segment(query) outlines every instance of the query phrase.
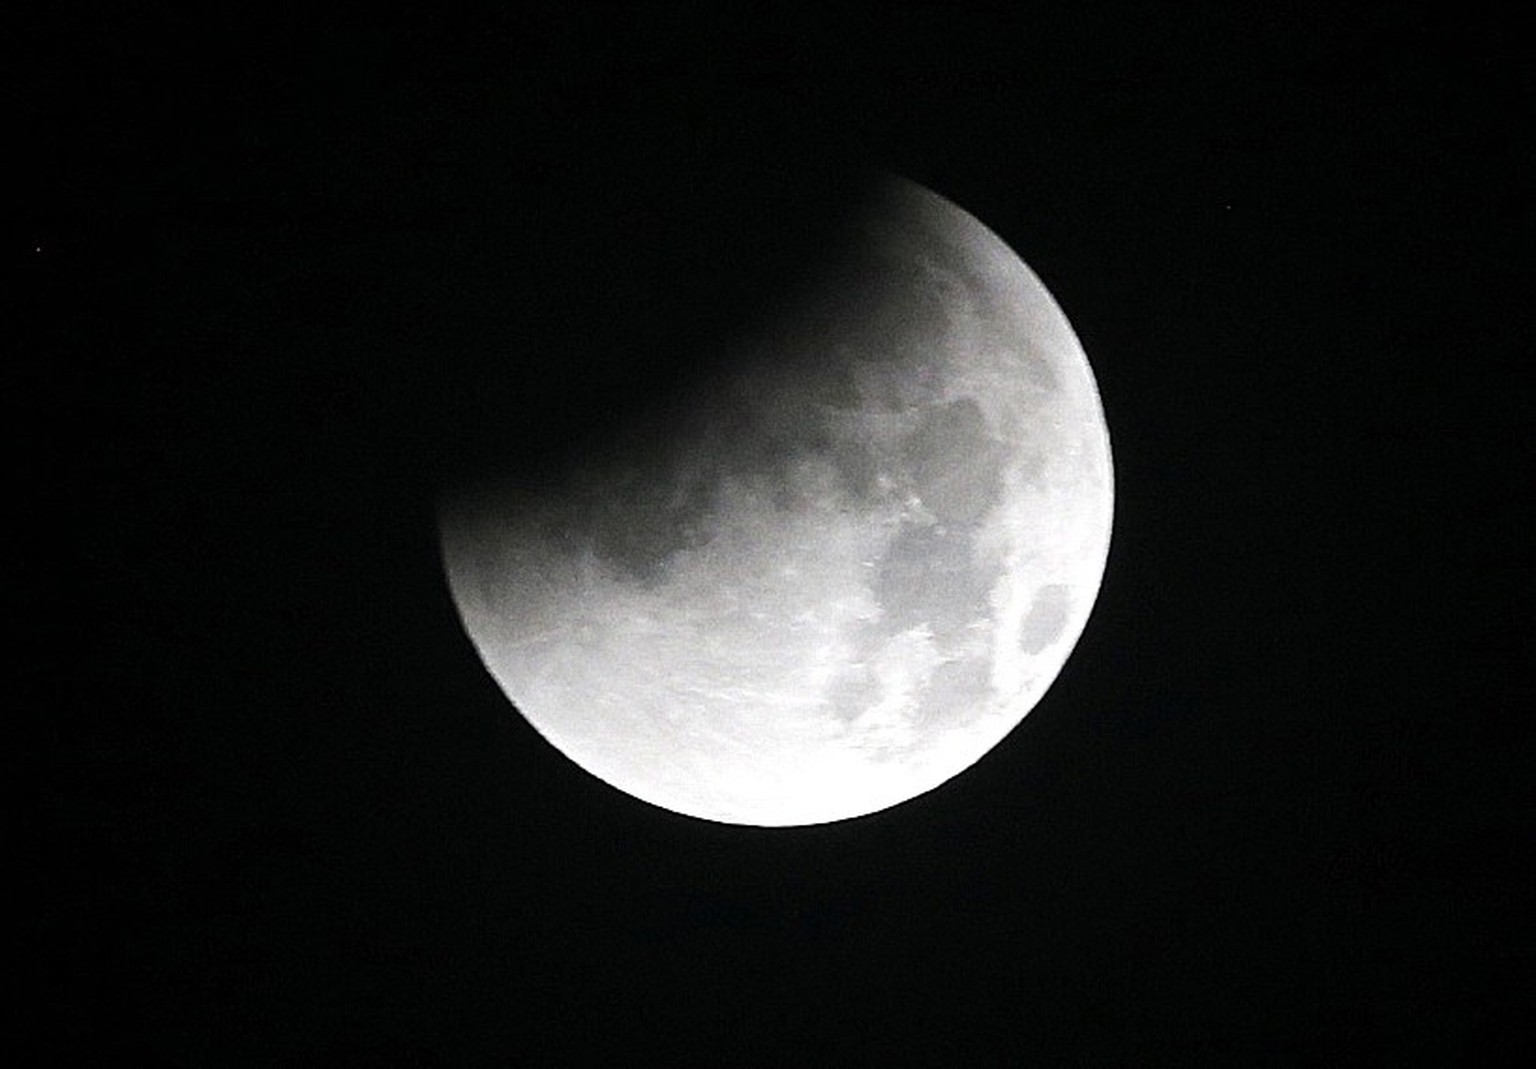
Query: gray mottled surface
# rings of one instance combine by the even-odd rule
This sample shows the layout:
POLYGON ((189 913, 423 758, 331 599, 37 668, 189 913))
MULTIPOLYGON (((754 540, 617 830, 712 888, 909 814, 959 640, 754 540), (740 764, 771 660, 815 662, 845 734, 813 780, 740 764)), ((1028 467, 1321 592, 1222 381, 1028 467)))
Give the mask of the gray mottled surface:
POLYGON ((974 219, 922 188, 894 179, 852 228, 849 242, 777 321, 744 339, 721 373, 684 400, 624 430, 557 489, 534 495, 508 484, 446 502, 441 525, 447 576, 470 638, 507 695, 550 742, 588 771, 643 800, 706 819, 768 825, 824 822, 879 810, 937 786, 976 761, 1031 709, 1057 674, 1085 624, 1101 578, 1111 526, 1112 483, 1107 434, 1088 363, 1059 308, 1017 257, 974 219))

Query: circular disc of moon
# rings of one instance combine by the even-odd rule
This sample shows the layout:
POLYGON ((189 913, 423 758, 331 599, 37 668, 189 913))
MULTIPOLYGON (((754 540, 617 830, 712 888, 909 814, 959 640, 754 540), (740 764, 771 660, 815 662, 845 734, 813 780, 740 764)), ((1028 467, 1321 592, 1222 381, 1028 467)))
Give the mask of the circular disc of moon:
POLYGON ((906 180, 889 179, 797 298, 747 332, 713 373, 585 450, 556 480, 509 478, 445 498, 439 516, 445 574, 468 636, 502 691, 546 740, 587 772, 645 802, 710 821, 765 826, 807 825, 871 814, 932 790, 973 765, 1021 721, 1054 681, 1084 628, 1101 582, 1110 539, 1113 489, 1108 435, 1095 382, 1078 338, 1043 284, 1001 240, 952 202, 906 180))

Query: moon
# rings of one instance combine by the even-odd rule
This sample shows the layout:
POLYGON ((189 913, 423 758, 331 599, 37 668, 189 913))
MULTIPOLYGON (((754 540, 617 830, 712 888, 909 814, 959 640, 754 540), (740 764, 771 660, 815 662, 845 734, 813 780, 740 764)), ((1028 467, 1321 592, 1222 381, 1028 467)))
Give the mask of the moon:
POLYGON ((507 698, 551 745, 587 772, 644 802, 709 821, 760 826, 814 825, 878 812, 933 790, 982 759, 1042 700, 1083 632, 1102 580, 1112 529, 1113 485, 1109 438, 1096 384, 1078 337, 1044 285, 996 235, 948 200, 903 178, 888 177, 793 299, 742 332, 712 372, 586 446, 557 478, 522 476, 512 457, 505 477, 444 495, 438 515, 445 577, 469 639, 507 698))

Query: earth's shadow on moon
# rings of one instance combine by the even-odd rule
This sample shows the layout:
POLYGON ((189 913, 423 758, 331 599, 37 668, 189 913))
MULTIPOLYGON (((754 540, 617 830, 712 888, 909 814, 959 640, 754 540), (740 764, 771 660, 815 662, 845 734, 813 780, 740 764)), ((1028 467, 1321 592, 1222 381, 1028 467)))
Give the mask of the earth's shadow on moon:
POLYGON ((518 305, 529 313, 476 345, 474 356, 448 361, 438 485, 444 498, 510 479, 527 487, 563 486, 595 458, 611 457, 621 441, 634 451, 664 448, 669 428, 684 420, 700 386, 732 372, 736 342, 777 317, 837 250, 849 221, 867 204, 880 176, 872 169, 780 160, 765 168, 760 161, 718 160, 688 171, 644 170, 613 177, 627 187, 618 195, 608 182, 576 183, 553 202, 558 212, 538 225, 538 245, 508 251, 520 261, 518 305))

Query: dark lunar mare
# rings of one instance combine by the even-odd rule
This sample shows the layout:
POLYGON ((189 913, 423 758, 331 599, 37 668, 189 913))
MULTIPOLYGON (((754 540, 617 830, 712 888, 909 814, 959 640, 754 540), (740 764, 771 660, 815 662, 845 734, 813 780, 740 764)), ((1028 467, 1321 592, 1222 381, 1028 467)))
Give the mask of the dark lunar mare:
POLYGON ((1028 654, 1038 653, 1055 641, 1068 620, 1071 606, 1071 591, 1067 586, 1060 584, 1050 584, 1040 588, 1035 595, 1029 612, 1021 624, 1020 647, 1028 654))
POLYGON ((925 410, 920 425, 903 443, 905 465, 912 473, 914 491, 940 524, 975 522, 999 500, 1006 447, 991 436, 980 406, 973 399, 965 398, 925 410))

